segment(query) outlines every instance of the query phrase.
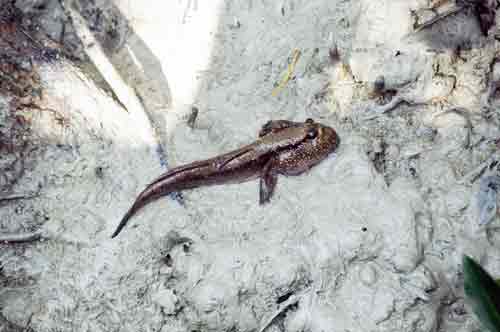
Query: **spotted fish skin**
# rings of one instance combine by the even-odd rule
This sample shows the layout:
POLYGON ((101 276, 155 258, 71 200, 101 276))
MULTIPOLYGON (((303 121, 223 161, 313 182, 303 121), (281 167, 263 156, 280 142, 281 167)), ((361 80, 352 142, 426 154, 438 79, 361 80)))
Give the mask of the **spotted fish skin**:
POLYGON ((331 127, 318 123, 309 118, 305 122, 295 122, 284 120, 273 120, 266 123, 261 129, 257 140, 236 150, 205 160, 198 161, 173 168, 157 178, 144 189, 138 196, 132 206, 127 212, 111 237, 116 237, 125 226, 128 220, 140 209, 149 203, 169 193, 205 186, 246 182, 260 177, 260 192, 259 203, 263 204, 269 201, 276 185, 278 175, 293 176, 300 175, 323 160, 331 153, 335 151, 340 142, 336 131, 331 127))

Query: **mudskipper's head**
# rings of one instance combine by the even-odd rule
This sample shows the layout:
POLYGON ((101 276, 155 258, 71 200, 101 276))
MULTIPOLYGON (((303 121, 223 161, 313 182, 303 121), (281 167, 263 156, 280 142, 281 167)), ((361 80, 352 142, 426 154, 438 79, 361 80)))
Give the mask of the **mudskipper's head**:
POLYGON ((285 174, 293 175, 302 173, 323 160, 337 149, 340 142, 339 138, 335 130, 328 126, 318 123, 311 119, 307 119, 304 123, 288 129, 301 134, 296 135, 301 138, 298 143, 280 152, 280 171, 285 174))

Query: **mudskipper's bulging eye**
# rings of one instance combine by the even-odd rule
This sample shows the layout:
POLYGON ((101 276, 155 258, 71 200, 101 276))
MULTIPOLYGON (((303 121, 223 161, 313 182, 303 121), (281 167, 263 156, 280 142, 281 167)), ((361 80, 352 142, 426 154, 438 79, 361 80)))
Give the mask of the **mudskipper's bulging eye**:
POLYGON ((311 128, 309 128, 306 135, 308 139, 312 139, 316 138, 318 133, 317 128, 313 127, 311 128))
POLYGON ((307 118, 305 122, 308 124, 313 124, 314 122, 315 121, 311 118, 307 118))

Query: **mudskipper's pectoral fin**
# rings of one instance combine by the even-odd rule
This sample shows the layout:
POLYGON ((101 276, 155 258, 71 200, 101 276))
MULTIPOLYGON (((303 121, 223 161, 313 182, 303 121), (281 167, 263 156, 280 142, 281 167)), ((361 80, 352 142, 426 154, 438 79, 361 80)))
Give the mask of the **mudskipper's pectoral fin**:
POLYGON ((262 137, 268 134, 277 132, 283 129, 300 125, 299 123, 291 121, 285 120, 271 120, 264 124, 259 132, 259 137, 262 137))
POLYGON ((266 164, 263 169, 261 174, 260 181, 259 204, 267 203, 270 199, 273 193, 277 183, 277 174, 273 173, 273 168, 276 164, 276 160, 272 157, 266 164))

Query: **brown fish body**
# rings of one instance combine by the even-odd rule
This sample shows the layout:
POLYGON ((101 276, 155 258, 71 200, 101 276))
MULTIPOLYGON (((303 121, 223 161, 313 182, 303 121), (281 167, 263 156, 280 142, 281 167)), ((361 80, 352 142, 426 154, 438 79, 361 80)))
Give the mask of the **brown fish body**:
POLYGON ((112 238, 118 235, 128 221, 136 212, 147 204, 163 196, 173 192, 205 186, 245 182, 253 179, 260 178, 260 204, 267 202, 270 198, 276 184, 278 174, 289 175, 299 175, 319 162, 336 149, 339 142, 336 133, 332 128, 315 123, 310 119, 303 123, 282 120, 270 121, 264 125, 259 134, 259 139, 255 142, 238 149, 210 159, 195 162, 173 168, 156 179, 141 192, 132 206, 125 215, 113 234, 112 238))

